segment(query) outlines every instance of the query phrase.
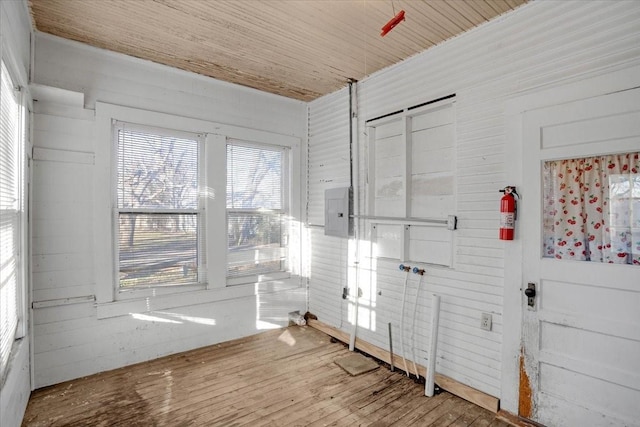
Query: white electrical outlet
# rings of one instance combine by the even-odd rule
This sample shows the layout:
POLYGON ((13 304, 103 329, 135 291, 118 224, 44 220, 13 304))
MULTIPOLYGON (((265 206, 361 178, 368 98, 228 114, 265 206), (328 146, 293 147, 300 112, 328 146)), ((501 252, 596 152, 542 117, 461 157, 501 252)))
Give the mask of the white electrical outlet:
POLYGON ((491 314, 487 313, 482 313, 481 318, 481 329, 489 331, 491 331, 492 327, 492 318, 491 314))

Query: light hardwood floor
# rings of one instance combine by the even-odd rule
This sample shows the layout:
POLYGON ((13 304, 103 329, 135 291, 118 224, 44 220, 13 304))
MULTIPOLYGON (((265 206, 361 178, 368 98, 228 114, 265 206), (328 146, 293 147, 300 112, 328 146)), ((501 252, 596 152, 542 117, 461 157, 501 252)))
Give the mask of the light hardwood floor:
POLYGON ((321 426, 329 425, 412 426, 480 426, 503 427, 509 425, 490 412, 445 392, 430 398, 424 397, 424 387, 397 371, 391 372, 385 365, 372 372, 352 377, 335 364, 335 360, 350 353, 342 343, 332 343, 329 336, 312 328, 294 326, 162 358, 36 390, 32 395, 23 422, 24 426, 321 426))

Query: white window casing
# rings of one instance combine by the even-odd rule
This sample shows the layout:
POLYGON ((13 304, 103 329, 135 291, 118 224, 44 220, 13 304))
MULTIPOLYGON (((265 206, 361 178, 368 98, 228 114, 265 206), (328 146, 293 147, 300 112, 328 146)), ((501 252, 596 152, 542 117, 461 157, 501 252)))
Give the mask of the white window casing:
POLYGON ((394 114, 367 121, 369 155, 368 194, 368 208, 372 237, 376 250, 373 256, 447 267, 454 267, 454 233, 448 226, 447 218, 455 214, 455 94, 441 100, 406 109, 394 114))
MULTIPOLYGON (((96 102, 96 132, 94 190, 94 222, 96 297, 99 318, 118 316, 130 313, 169 308, 252 295, 256 292, 256 281, 283 280, 298 283, 300 268, 297 259, 288 265, 287 271, 248 278, 228 278, 227 260, 228 256, 226 189, 226 148, 229 141, 249 141, 257 146, 278 147, 289 152, 290 162, 287 166, 285 179, 288 190, 283 206, 288 207, 287 216, 293 227, 300 227, 300 200, 292 195, 300 195, 300 183, 290 178, 300 174, 300 140, 296 137, 149 111, 96 102), (198 206, 189 215, 201 214, 203 224, 201 230, 204 243, 203 250, 199 251, 198 280, 178 285, 167 284, 162 286, 134 286, 122 291, 119 286, 117 224, 118 215, 128 213, 117 209, 117 151, 114 147, 114 129, 118 129, 118 123, 128 124, 137 130, 162 129, 179 137, 199 135, 201 147, 198 206)), ((164 206, 158 213, 166 215, 178 213, 164 206)), ((129 214, 145 214, 138 208, 128 207, 129 214)), ((193 274, 187 261, 187 274, 193 274)), ((289 239, 288 244, 300 244, 289 239)))
POLYGON ((202 193, 199 186, 203 179, 204 137, 200 134, 193 134, 158 128, 153 128, 115 121, 113 132, 116 163, 114 202, 114 234, 119 291, 162 286, 175 286, 186 287, 206 283, 206 251, 204 218, 205 214, 202 193))
POLYGON ((287 147, 259 144, 230 139, 227 143, 227 202, 228 250, 227 267, 228 284, 249 283, 288 277, 289 197, 288 187, 289 151, 287 147))
POLYGON ((3 59, 1 66, 0 91, 0 170, 0 383, 7 372, 8 364, 14 341, 24 335, 24 327, 20 327, 24 316, 23 307, 23 299, 25 284, 23 271, 22 245, 24 232, 25 196, 24 192, 25 160, 25 119, 20 88, 16 86, 3 59))

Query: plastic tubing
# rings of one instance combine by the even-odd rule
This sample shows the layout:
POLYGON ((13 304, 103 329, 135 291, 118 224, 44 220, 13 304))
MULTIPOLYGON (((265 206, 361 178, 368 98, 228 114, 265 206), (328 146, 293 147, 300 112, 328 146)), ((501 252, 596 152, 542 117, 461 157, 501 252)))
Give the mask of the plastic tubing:
POLYGON ((413 274, 419 274, 420 278, 416 289, 416 293, 414 303, 412 318, 410 342, 411 342, 411 349, 414 369, 416 373, 417 378, 420 379, 419 374, 416 363, 415 344, 415 327, 416 317, 418 302, 418 298, 420 290, 422 286, 425 269, 418 269, 418 267, 413 267, 413 274))

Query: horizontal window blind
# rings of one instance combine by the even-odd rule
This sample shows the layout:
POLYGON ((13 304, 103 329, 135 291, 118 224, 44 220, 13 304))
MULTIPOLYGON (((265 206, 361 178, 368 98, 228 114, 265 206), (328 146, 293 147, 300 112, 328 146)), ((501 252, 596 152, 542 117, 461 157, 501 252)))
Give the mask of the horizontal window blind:
POLYGON ((200 283, 204 281, 204 272, 201 261, 204 257, 204 223, 199 193, 201 139, 199 135, 187 135, 162 129, 151 129, 120 123, 117 127, 117 185, 119 285, 121 289, 144 286, 177 285, 200 283))
POLYGON ((188 139, 125 128, 118 129, 118 208, 175 209, 198 209, 198 156, 199 148, 197 139, 188 139))
POLYGON ((245 144, 239 141, 231 141, 227 146, 227 215, 228 237, 228 277, 248 276, 286 270, 287 253, 287 229, 285 205, 286 190, 285 185, 285 170, 287 163, 287 150, 283 148, 245 144))
POLYGON ((19 307, 19 243, 20 239, 21 189, 22 184, 20 166, 22 141, 20 105, 19 94, 12 81, 4 63, 2 61, 0 80, 0 219, 0 381, 4 376, 15 337, 20 314, 19 307))
POLYGON ((234 209, 266 209, 281 210, 283 205, 283 194, 282 190, 283 180, 283 150, 233 144, 228 144, 227 149, 227 208, 234 209))

